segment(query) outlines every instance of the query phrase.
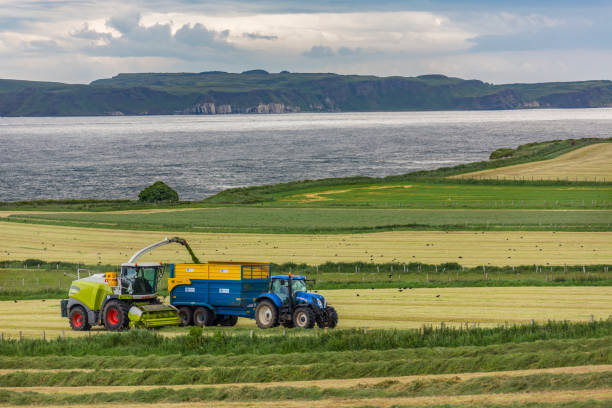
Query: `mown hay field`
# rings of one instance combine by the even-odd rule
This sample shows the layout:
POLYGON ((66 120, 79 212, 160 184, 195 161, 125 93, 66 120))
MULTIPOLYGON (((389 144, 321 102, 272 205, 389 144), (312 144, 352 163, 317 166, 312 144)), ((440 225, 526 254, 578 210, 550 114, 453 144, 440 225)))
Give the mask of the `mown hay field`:
MULTIPOLYGON (((92 264, 118 264, 126 261, 136 251, 167 236, 179 235, 187 239, 201 260, 269 261, 279 263, 292 261, 297 263, 320 264, 326 262, 419 262, 433 264, 456 262, 467 266, 488 265, 555 265, 612 264, 612 232, 496 231, 481 232, 471 231, 400 231, 363 234, 342 234, 326 235, 304 234, 237 234, 187 233, 116 230, 10 223, 0 223, 3 241, 0 247, 0 260, 14 260, 35 259, 92 264)), ((178 245, 161 247, 144 256, 142 261, 191 262, 187 252, 178 245)))
POLYGON ((209 336, 193 333, 186 336, 164 337, 145 330, 75 339, 61 339, 45 342, 28 340, 0 342, 0 393, 3 405, 100 406, 105 403, 126 406, 206 406, 223 407, 290 406, 343 407, 434 406, 509 406, 551 407, 568 402, 573 407, 605 407, 612 403, 612 324, 609 320, 590 323, 553 323, 491 329, 387 330, 337 330, 304 337, 303 331, 277 332, 268 336, 251 336, 246 333, 209 336))
POLYGON ((587 146, 562 155, 553 159, 497 168, 458 175, 452 178, 513 179, 555 180, 586 181, 612 181, 612 143, 601 143, 587 146))
MULTIPOLYGON (((587 321, 591 319, 605 319, 612 315, 612 288, 608 287, 482 287, 460 288, 418 288, 402 290, 394 289, 347 289, 318 291, 339 311, 339 328, 418 328, 424 325, 471 326, 488 327, 506 324, 524 324, 554 320, 587 321)), ((20 330, 25 337, 41 337, 44 330, 48 337, 55 338, 64 331, 67 336, 84 335, 70 330, 67 319, 59 317, 59 300, 41 300, 0 301, 0 330, 5 336, 18 337, 20 330)), ((240 318, 238 327, 257 330, 254 320, 240 318)), ((185 333, 187 329, 169 329, 163 332, 172 335, 185 333)), ((235 331, 236 327, 222 330, 235 331)))

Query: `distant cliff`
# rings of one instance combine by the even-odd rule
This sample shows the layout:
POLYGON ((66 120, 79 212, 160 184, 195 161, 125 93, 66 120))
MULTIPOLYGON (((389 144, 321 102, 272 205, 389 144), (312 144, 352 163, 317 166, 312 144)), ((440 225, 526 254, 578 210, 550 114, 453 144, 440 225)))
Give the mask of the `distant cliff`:
POLYGON ((427 75, 416 77, 384 77, 326 74, 282 73, 270 74, 260 69, 238 74, 221 72, 120 74, 112 78, 97 80, 88 85, 10 80, 0 80, 0 116, 139 115, 166 114, 198 114, 203 115, 244 113, 261 114, 296 112, 410 111, 427 110, 471 110, 612 107, 612 81, 596 81, 495 85, 476 80, 466 80, 438 75, 427 75))

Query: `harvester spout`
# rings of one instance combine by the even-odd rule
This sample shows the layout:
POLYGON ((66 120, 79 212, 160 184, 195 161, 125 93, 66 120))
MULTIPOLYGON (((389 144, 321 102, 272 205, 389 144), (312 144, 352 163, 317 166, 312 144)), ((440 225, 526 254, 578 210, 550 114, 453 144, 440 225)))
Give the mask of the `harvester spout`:
POLYGON ((179 237, 167 238, 159 242, 150 245, 138 251, 132 255, 128 262, 131 263, 135 263, 141 256, 150 251, 156 248, 172 243, 177 243, 183 245, 186 249, 190 255, 194 263, 198 264, 201 263, 185 239, 179 237))

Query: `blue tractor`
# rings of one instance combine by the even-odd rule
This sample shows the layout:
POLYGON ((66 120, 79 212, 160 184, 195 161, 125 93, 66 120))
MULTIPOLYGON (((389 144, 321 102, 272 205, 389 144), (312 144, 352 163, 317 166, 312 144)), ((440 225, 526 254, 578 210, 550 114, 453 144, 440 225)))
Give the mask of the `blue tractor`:
POLYGON ((269 291, 258 297, 256 301, 255 318, 257 325, 262 329, 274 327, 280 324, 286 327, 313 328, 315 323, 320 327, 334 328, 338 322, 338 316, 336 310, 328 304, 322 295, 307 291, 306 280, 305 276, 277 275, 271 277, 269 291))

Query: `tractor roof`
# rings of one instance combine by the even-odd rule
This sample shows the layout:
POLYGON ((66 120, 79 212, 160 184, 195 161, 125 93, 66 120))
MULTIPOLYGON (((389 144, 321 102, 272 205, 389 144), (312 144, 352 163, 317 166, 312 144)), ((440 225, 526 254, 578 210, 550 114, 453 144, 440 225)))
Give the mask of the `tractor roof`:
MULTIPOLYGON (((284 279, 288 280, 289 279, 289 275, 274 275, 270 277, 273 279, 284 279)), ((294 280, 305 280, 306 278, 305 276, 301 275, 291 275, 291 279, 294 280)))
POLYGON ((162 265, 164 265, 163 264, 152 262, 138 262, 134 263, 122 263, 121 266, 130 266, 149 267, 158 267, 162 265))

